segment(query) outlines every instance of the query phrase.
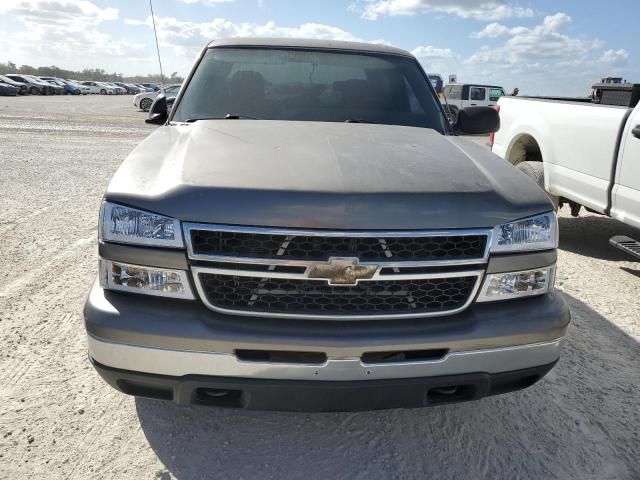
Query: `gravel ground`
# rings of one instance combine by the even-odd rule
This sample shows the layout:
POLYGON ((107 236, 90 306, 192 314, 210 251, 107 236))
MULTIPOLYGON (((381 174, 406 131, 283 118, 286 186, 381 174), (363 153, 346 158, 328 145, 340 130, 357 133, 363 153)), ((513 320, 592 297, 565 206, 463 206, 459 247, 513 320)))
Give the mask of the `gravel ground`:
POLYGON ((640 345, 640 264, 609 247, 606 240, 615 233, 639 237, 640 233, 613 220, 589 214, 574 219, 562 210, 557 287, 563 290, 571 306, 573 322, 562 360, 544 381, 524 391, 470 403, 425 409, 341 414, 303 414, 252 412, 201 407, 181 408, 169 403, 122 396, 103 383, 88 362, 81 313, 83 298, 96 273, 97 214, 101 195, 115 169, 126 155, 153 127, 143 124, 144 115, 134 110, 130 97, 0 97, 0 351, 0 470, 5 478, 122 478, 126 479, 277 478, 433 478, 640 479, 640 345))

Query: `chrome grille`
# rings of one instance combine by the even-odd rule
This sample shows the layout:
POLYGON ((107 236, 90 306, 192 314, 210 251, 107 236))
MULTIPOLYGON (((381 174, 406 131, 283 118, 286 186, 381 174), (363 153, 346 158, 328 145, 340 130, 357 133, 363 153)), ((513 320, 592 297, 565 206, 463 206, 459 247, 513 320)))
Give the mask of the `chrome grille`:
POLYGON ((352 232, 340 231, 278 229, 199 224, 184 224, 184 232, 196 287, 203 302, 213 310, 229 314, 322 319, 376 319, 406 317, 422 317, 455 313, 464 310, 474 298, 486 266, 491 235, 490 230, 448 231, 352 232))

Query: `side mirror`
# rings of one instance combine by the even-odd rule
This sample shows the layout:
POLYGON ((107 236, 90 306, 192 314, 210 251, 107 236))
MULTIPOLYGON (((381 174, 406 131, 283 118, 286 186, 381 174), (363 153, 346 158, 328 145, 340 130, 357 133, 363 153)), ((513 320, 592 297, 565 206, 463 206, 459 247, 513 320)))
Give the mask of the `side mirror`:
POLYGON ((171 111, 176 98, 175 96, 170 96, 172 97, 168 97, 166 101, 167 101, 167 114, 169 115, 171 111))
POLYGON ((469 107, 459 110, 456 122, 453 127, 456 132, 468 134, 486 134, 498 131, 500 127, 500 122, 499 113, 492 107, 469 107))
POLYGON ((167 121, 168 117, 167 102, 166 96, 164 93, 160 93, 155 99, 149 111, 149 115, 145 122, 145 123, 150 124, 163 125, 167 121))

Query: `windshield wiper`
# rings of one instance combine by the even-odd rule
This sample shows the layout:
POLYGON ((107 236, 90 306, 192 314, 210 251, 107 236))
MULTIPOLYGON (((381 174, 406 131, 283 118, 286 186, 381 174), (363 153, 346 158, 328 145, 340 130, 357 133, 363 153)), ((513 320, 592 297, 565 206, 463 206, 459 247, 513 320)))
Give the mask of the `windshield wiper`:
POLYGON ((240 114, 237 114, 227 113, 224 118, 225 119, 249 119, 260 120, 260 118, 252 116, 240 114))
POLYGON ((354 123, 373 124, 378 124, 378 122, 371 121, 363 119, 347 119, 343 122, 348 123, 354 123))
POLYGON ((240 114, 236 114, 228 113, 224 116, 210 117, 203 117, 191 118, 184 121, 184 123, 191 123, 195 122, 199 120, 205 120, 224 119, 228 120, 243 119, 250 119, 259 120, 261 119, 256 117, 240 114))

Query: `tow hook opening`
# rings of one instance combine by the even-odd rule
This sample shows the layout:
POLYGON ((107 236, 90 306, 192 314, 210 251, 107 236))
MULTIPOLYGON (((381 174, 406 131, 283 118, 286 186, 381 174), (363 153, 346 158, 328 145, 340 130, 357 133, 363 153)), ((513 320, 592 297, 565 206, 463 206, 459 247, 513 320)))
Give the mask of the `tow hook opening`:
POLYGON ((207 405, 230 407, 238 408, 242 407, 242 401, 243 393, 241 390, 212 388, 197 388, 195 391, 195 401, 200 404, 207 405))
POLYGON ((446 403, 469 400, 473 398, 476 393, 476 387, 473 385, 452 385, 448 386, 443 386, 430 389, 427 394, 427 401, 432 404, 447 402, 446 403))

